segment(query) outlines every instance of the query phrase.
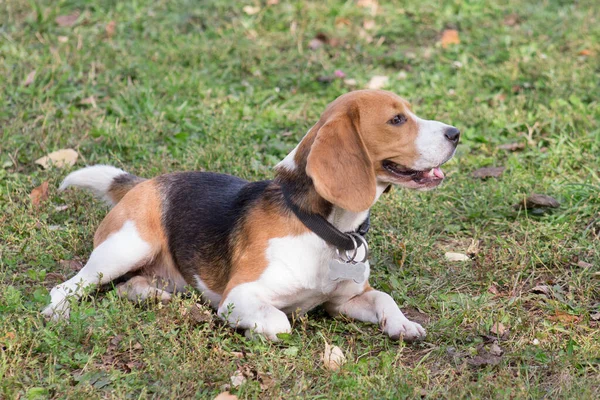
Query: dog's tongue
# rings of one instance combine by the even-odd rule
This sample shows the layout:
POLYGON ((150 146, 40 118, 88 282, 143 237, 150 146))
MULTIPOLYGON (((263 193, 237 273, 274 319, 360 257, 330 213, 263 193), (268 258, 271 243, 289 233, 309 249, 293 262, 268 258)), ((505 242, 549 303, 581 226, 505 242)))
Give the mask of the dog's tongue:
POLYGON ((432 171, 435 176, 441 179, 445 178, 444 177, 444 174, 440 167, 435 167, 437 168, 433 168, 432 171))

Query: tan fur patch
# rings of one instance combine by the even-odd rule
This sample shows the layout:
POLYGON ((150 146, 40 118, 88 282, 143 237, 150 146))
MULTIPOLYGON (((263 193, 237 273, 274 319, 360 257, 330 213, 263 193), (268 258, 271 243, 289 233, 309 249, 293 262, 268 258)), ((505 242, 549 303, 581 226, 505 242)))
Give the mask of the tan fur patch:
POLYGON ((151 245, 154 257, 138 267, 144 267, 143 274, 152 278, 157 277, 167 280, 171 280, 180 285, 185 281, 175 266, 169 251, 166 236, 162 226, 161 215, 161 200, 159 191, 155 180, 148 180, 138 184, 126 193, 121 200, 108 214, 97 229, 94 239, 94 247, 98 246, 111 234, 119 230, 127 220, 133 221, 141 238, 151 245))
POLYGON ((275 238, 301 235, 309 230, 292 214, 286 216, 278 206, 269 204, 265 201, 261 201, 247 215, 241 228, 236 235, 235 248, 233 252, 231 273, 231 277, 224 290, 222 299, 226 298, 230 290, 241 284, 257 280, 267 267, 266 252, 269 240, 275 238))

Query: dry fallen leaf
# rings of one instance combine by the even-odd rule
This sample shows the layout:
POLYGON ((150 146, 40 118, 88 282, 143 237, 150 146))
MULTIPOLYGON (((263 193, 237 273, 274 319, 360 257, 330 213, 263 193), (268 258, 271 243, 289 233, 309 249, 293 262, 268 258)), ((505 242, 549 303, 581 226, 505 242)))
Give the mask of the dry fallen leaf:
POLYGON ((588 49, 585 49, 581 50, 578 54, 581 56, 588 56, 592 55, 592 52, 588 49))
POLYGON ((190 319, 192 321, 197 324, 204 324, 212 321, 212 313, 208 310, 201 310, 202 307, 198 305, 192 305, 187 309, 185 313, 190 319))
POLYGON ((467 255, 462 253, 450 252, 446 252, 445 254, 445 258, 449 261, 469 261, 470 259, 471 258, 467 255))
POLYGON ((524 201, 519 203, 515 205, 515 208, 520 209, 525 208, 529 209, 544 208, 557 208, 561 205, 557 200, 550 196, 543 194, 536 194, 534 193, 527 197, 524 201))
POLYGON ((477 255, 479 252, 479 248, 480 242, 481 241, 472 239, 471 242, 471 243, 468 247, 466 252, 467 254, 468 255, 472 257, 477 255))
POLYGON ((32 70, 27 76, 24 82, 23 81, 23 86, 27 87, 33 83, 35 79, 36 70, 32 70))
POLYGON ((600 312, 592 314, 591 313, 590 318, 595 321, 596 321, 600 320, 600 312))
POLYGON ((369 89, 381 89, 387 85, 390 79, 386 76, 375 75, 377 76, 373 76, 367 84, 366 87, 369 89))
POLYGON ((552 292, 551 288, 549 286, 545 285, 537 285, 531 289, 531 292, 538 294, 550 295, 552 292))
POLYGON ((593 264, 592 264, 581 260, 577 262, 577 265, 582 268, 589 268, 593 267, 593 264))
POLYGON ((499 149, 510 151, 514 151, 521 150, 525 148, 525 144, 523 143, 506 143, 508 144, 503 144, 498 146, 499 149))
POLYGON ((44 169, 48 169, 51 165, 59 168, 66 166, 73 166, 77 160, 78 154, 75 150, 71 149, 62 149, 51 153, 46 156, 42 157, 35 161, 36 164, 41 165, 44 169))
POLYGON ((495 285, 492 285, 488 288, 488 292, 494 295, 499 295, 500 293, 498 289, 495 285))
POLYGON ((577 322, 580 320, 580 316, 573 315, 562 311, 561 311, 556 310, 554 315, 547 317, 551 320, 555 322, 561 322, 567 324, 569 324, 577 322))
POLYGON ((70 27, 74 25, 78 19, 80 14, 77 11, 73 13, 68 15, 64 15, 56 17, 55 21, 59 26, 64 27, 70 27))
POLYGON ((325 368, 332 370, 337 370, 347 361, 342 351, 339 347, 335 346, 331 346, 327 343, 325 343, 325 348, 324 352, 321 357, 324 364, 325 368))
POLYGON ((505 167, 484 167, 476 170, 472 173, 472 177, 483 179, 491 177, 498 177, 502 174, 505 169, 505 167))
POLYGON ((507 15, 504 19, 504 25, 509 26, 514 26, 518 24, 519 20, 519 15, 514 13, 507 15))
POLYGON ((68 268, 73 271, 78 271, 82 269, 83 268, 83 264, 81 261, 77 260, 59 260, 59 265, 64 268, 68 268))
POLYGON ((44 181, 41 185, 33 189, 31 193, 30 194, 30 198, 33 206, 35 207, 39 207, 41 203, 47 200, 48 198, 48 182, 44 181))
POLYGON ((113 19, 113 21, 108 22, 105 28, 106 33, 109 38, 113 37, 115 33, 116 29, 116 23, 113 19))
POLYGON ((244 375, 240 370, 236 370, 236 371, 233 376, 230 377, 232 387, 238 387, 243 384, 246 380, 246 378, 244 375))
POLYGON ((447 29, 443 31, 442 36, 440 41, 442 45, 443 48, 446 48, 453 44, 460 44, 460 40, 458 31, 454 29, 447 29))
POLYGON ((236 400, 239 398, 236 396, 229 393, 231 392, 226 391, 225 391, 216 396, 214 400, 236 400))
POLYGON ((246 14, 251 15, 258 14, 256 13, 260 12, 260 7, 247 5, 246 7, 245 5, 242 9, 246 14))
POLYGON ((267 5, 275 5, 279 4, 279 0, 267 0, 267 5))
POLYGON ((507 330, 507 329, 502 323, 498 322, 493 325, 490 330, 491 333, 496 335, 502 337, 507 330))
POLYGON ((501 348, 497 343, 493 343, 490 347, 489 353, 495 356, 500 356, 503 354, 503 350, 501 348))
POLYGON ((479 355, 467 360, 467 363, 471 366, 475 367, 494 366, 500 363, 501 357, 494 355, 490 353, 487 353, 479 355))

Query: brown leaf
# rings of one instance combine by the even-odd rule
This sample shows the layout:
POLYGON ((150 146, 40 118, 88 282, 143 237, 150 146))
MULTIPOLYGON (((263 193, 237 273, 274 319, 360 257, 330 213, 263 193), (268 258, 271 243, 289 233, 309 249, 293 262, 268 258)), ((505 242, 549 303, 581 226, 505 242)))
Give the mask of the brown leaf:
POLYGON ((551 288, 549 286, 545 285, 537 285, 531 289, 531 292, 538 294, 543 294, 549 296, 552 292, 551 288))
POLYGON ((41 165, 44 169, 48 169, 51 165, 59 168, 66 166, 73 166, 77 160, 78 154, 75 150, 71 149, 62 149, 51 153, 46 156, 40 158, 35 161, 36 164, 41 165))
POLYGON ((495 342, 490 346, 489 354, 496 356, 501 356, 503 353, 503 351, 499 345, 495 342))
POLYGON ((593 264, 592 264, 581 260, 577 262, 577 265, 582 268, 589 268, 593 267, 593 264))
POLYGON ((44 181, 42 184, 32 190, 29 196, 34 207, 38 207, 40 206, 42 202, 46 201, 48 198, 48 182, 44 181))
POLYGON ((592 55, 592 51, 588 49, 584 49, 578 52, 580 53, 577 53, 581 56, 588 56, 592 55))
POLYGON ((224 350, 217 346, 212 349, 213 352, 224 357, 231 357, 239 359, 242 359, 244 356, 243 352, 229 351, 224 350))
POLYGON ((499 295, 500 293, 498 289, 495 285, 492 285, 488 288, 488 292, 494 295, 499 295))
POLYGON ((267 0, 267 5, 272 6, 270 5, 275 5, 279 4, 279 0, 267 0))
POLYGON ((520 20, 519 15, 515 13, 513 13, 506 16, 505 17, 503 21, 504 25, 509 26, 514 26, 518 24, 520 20))
POLYGON ((238 398, 237 396, 230 394, 230 392, 229 391, 225 391, 216 396, 214 400, 237 400, 238 398))
POLYGON ((457 30, 453 29, 447 29, 443 31, 442 36, 440 41, 442 45, 443 48, 446 48, 454 44, 460 44, 459 32, 457 30))
POLYGON ((275 384, 275 382, 273 378, 267 375, 258 373, 258 379, 260 383, 260 389, 265 390, 271 387, 275 384))
POLYGON ((479 248, 480 242, 481 241, 472 239, 471 242, 471 243, 468 247, 466 252, 467 254, 468 255, 472 257, 476 256, 479 252, 479 248))
POLYGON ((525 144, 524 143, 520 143, 516 142, 514 143, 510 143, 499 145, 498 148, 504 150, 511 151, 515 152, 513 151, 521 150, 525 148, 525 144))
POLYGON ((194 322, 198 324, 203 324, 212 321, 212 315, 210 311, 206 310, 201 310, 201 307, 198 305, 193 305, 187 309, 187 316, 194 322))
POLYGON ((242 372, 243 371, 237 370, 236 371, 230 378, 231 384, 234 387, 238 387, 242 385, 246 380, 246 378, 242 372))
POLYGON ((502 323, 498 322, 499 323, 495 323, 490 330, 491 333, 496 335, 497 336, 502 337, 507 330, 507 329, 502 323))
POLYGON ((31 85, 34 81, 35 80, 36 70, 32 70, 27 76, 24 82, 23 81, 23 86, 27 87, 27 86, 31 85))
POLYGON ((46 274, 45 278, 45 282, 52 283, 52 284, 57 283, 61 283, 65 281, 66 279, 65 275, 60 273, 51 272, 46 274))
POLYGON ((59 260, 59 265, 64 268, 68 268, 73 271, 78 271, 82 269, 83 268, 83 264, 81 261, 77 260, 59 260))
POLYGON ((113 21, 108 22, 105 28, 106 33, 108 38, 110 38, 114 36, 116 29, 116 21, 113 20, 113 21))
POLYGON ((56 17, 55 21, 59 26, 64 27, 70 27, 74 25, 77 21, 79 17, 80 13, 77 11, 73 13, 68 15, 64 15, 56 17))
POLYGON ((327 343, 325 343, 325 349, 321 357, 321 361, 322 360, 325 367, 330 370, 337 370, 347 361, 342 351, 339 347, 335 346, 331 346, 327 343))
POLYGON ((579 321, 581 317, 579 316, 573 315, 562 311, 556 310, 554 315, 547 318, 551 320, 551 321, 564 323, 565 324, 570 324, 575 323, 579 321))
POLYGON ((488 353, 478 355, 466 361, 468 364, 474 367, 494 366, 500 363, 501 357, 488 353))
POLYGON ((343 27, 351 25, 351 21, 349 19, 341 17, 337 17, 334 22, 335 27, 339 29, 343 28, 343 27))
POLYGON ((599 321, 600 319, 600 312, 592 314, 591 313, 590 318, 595 321, 599 321))
POLYGON ((504 172, 505 168, 506 167, 484 167, 476 170, 472 173, 472 177, 483 179, 491 177, 498 177, 504 172))
POLYGON ((520 209, 523 208, 531 209, 538 208, 557 208, 561 205, 557 200, 550 196, 542 194, 536 194, 534 193, 529 196, 521 203, 516 204, 515 207, 520 209))

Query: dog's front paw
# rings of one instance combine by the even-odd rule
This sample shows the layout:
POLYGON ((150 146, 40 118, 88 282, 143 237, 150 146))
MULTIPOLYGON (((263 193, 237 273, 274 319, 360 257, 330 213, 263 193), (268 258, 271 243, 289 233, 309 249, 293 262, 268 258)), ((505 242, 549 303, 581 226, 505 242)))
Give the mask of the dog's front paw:
POLYGON ((50 293, 51 297, 51 302, 42 312, 43 316, 50 320, 56 321, 61 320, 68 319, 70 315, 70 305, 69 300, 67 294, 65 290, 59 286, 53 288, 50 293))
POLYGON ((408 342, 417 341, 422 339, 426 336, 426 332, 424 328, 419 324, 411 321, 405 318, 394 320, 392 321, 388 320, 383 328, 385 333, 389 335, 389 337, 395 340, 403 340, 408 342))
POLYGON ((69 301, 65 300, 58 304, 50 304, 42 311, 42 315, 48 319, 54 321, 65 320, 69 319, 70 313, 69 301))

